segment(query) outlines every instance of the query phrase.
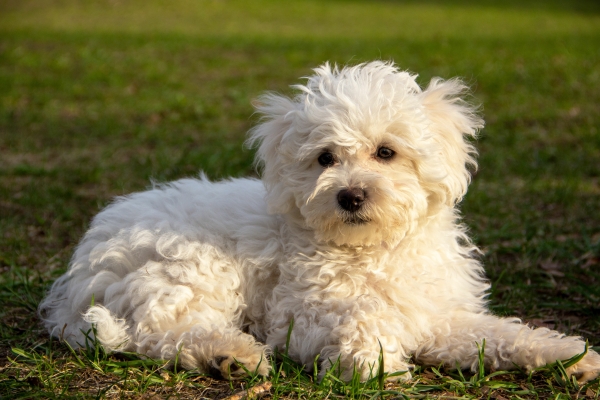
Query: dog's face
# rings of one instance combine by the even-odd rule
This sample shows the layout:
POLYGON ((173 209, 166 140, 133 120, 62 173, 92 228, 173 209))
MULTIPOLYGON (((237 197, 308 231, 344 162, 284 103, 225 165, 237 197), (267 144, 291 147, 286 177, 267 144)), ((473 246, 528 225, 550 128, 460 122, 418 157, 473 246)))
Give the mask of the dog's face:
POLYGON ((460 82, 435 80, 423 92, 410 74, 398 71, 391 63, 373 62, 339 70, 325 65, 315 70, 316 74, 308 78, 308 84, 295 86, 301 93, 293 99, 272 95, 263 96, 258 109, 268 118, 251 133, 251 140, 259 142, 257 157, 264 165, 263 178, 268 191, 267 201, 272 212, 287 214, 289 219, 313 231, 316 239, 341 245, 364 246, 384 243, 395 244, 409 233, 420 223, 424 223, 438 213, 442 207, 452 207, 464 194, 469 181, 468 164, 474 164, 472 146, 464 140, 463 135, 473 135, 482 123, 469 106, 457 97, 465 88, 460 82))

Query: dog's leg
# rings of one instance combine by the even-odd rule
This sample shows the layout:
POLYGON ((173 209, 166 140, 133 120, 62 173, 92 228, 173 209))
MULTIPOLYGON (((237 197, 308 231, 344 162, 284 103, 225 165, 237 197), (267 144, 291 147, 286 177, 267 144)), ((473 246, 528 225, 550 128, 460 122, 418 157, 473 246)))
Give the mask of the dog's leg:
MULTIPOLYGON (((481 346, 485 338, 484 359, 486 367, 496 370, 511 369, 517 366, 530 370, 560 360, 565 360, 584 351, 585 343, 577 337, 567 336, 546 328, 533 329, 520 323, 518 319, 502 318, 484 314, 463 314, 439 323, 434 330, 434 337, 420 345, 415 354, 415 358, 418 363, 429 365, 445 364, 450 367, 469 368, 474 371, 477 369, 479 358, 477 343, 481 346)), ((589 349, 584 358, 576 364, 568 368, 567 373, 575 375, 581 382, 595 378, 600 372, 600 355, 589 349)))
POLYGON ((101 296, 102 302, 88 309, 84 317, 87 322, 95 325, 98 339, 108 349, 132 351, 152 357, 177 362, 186 369, 197 368, 204 372, 216 371, 226 378, 234 379, 245 375, 247 371, 264 375, 270 370, 266 354, 267 347, 248 334, 241 331, 246 307, 236 263, 211 245, 189 243, 188 247, 197 246, 191 258, 165 259, 149 261, 140 268, 105 288, 101 296), (122 338, 127 338, 127 343, 118 347, 109 345, 122 338))
MULTIPOLYGON (((123 349, 136 352, 154 358, 166 360, 179 365, 186 369, 198 369, 204 372, 217 373, 227 379, 238 379, 250 373, 265 375, 271 370, 267 358, 268 348, 264 344, 257 342, 253 336, 243 332, 238 328, 226 322, 226 315, 222 315, 223 320, 210 322, 193 313, 179 315, 179 320, 174 320, 168 325, 163 324, 151 326, 144 320, 134 321, 135 329, 129 329, 124 320, 114 318, 109 310, 102 306, 92 306, 83 317, 95 327, 98 340, 106 347, 116 337, 122 337, 129 330, 128 343, 123 343, 123 349), (120 329, 124 333, 116 335, 120 329)), ((157 320, 156 316, 162 312, 160 305, 145 313, 146 318, 157 320)))
POLYGON ((270 331, 267 342, 270 346, 285 349, 290 321, 289 316, 293 314, 293 325, 287 350, 292 358, 298 360, 311 370, 318 354, 319 372, 321 378, 333 366, 333 374, 345 380, 352 379, 355 370, 363 381, 377 375, 381 367, 386 372, 407 371, 395 379, 409 379, 411 366, 408 362, 409 354, 404 345, 412 343, 412 348, 416 348, 416 339, 400 321, 400 316, 391 309, 384 307, 375 300, 366 296, 349 299, 330 299, 321 303, 313 302, 302 305, 288 296, 277 303, 280 311, 286 311, 277 314, 278 319, 271 322, 275 325, 270 331), (380 365, 380 355, 383 355, 384 364, 380 365), (403 332, 402 336, 397 334, 403 332))
POLYGON ((267 347, 255 340, 252 336, 232 327, 222 327, 207 331, 206 326, 196 325, 175 331, 159 332, 140 336, 138 346, 143 353, 153 357, 176 361, 183 367, 187 369, 198 369, 204 372, 220 375, 226 379, 238 379, 250 374, 268 375, 270 368, 267 356, 267 347))

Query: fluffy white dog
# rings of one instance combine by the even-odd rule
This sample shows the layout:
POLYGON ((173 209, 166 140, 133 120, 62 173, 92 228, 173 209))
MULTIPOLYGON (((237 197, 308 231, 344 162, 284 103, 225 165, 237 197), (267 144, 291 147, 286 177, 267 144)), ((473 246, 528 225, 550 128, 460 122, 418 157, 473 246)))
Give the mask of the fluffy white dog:
MULTIPOLYGON (((382 351, 385 371, 409 370, 409 362, 475 369, 478 362, 478 345, 485 339, 485 364, 494 370, 519 366, 530 369, 584 352, 585 342, 545 328, 532 329, 515 319, 491 316, 486 308, 487 283, 480 263, 473 257, 477 250, 467 237, 455 207, 467 190, 476 151, 468 141, 484 123, 461 97, 467 88, 458 80, 433 79, 423 91, 415 81, 415 76, 398 70, 392 63, 374 62, 341 69, 319 66, 293 99, 267 93, 256 106, 265 119, 250 133, 249 143, 257 146, 257 162, 263 165, 263 179, 235 179, 214 183, 202 178, 184 179, 117 200, 97 216, 74 254, 68 272, 55 282, 39 310, 50 333, 76 346, 85 344, 85 335, 94 323, 98 341, 109 351, 134 351, 150 357, 179 361, 184 368, 219 371, 225 378, 237 378, 248 370, 266 374, 270 368, 266 355, 274 348, 284 349, 290 322, 294 322, 287 352, 310 369, 318 354, 321 373, 338 360, 347 379, 355 367, 365 380, 376 368, 382 351)), ((568 371, 584 382, 600 373, 600 356, 591 350, 568 371)))

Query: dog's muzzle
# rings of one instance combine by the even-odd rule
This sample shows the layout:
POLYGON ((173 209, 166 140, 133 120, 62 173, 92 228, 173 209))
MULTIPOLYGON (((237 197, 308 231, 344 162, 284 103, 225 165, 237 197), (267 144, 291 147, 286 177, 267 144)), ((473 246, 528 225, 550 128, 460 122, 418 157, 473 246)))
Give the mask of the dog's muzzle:
POLYGON ((337 196, 338 204, 345 210, 353 213, 358 211, 362 206, 364 202, 366 197, 366 193, 363 189, 359 188, 351 188, 347 189, 344 189, 339 192, 337 196))

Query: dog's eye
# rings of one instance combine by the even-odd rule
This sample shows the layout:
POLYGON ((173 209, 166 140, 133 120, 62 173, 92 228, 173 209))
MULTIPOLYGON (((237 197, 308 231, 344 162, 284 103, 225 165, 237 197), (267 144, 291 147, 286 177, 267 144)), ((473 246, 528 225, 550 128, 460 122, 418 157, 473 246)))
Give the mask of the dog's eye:
POLYGON ((335 162, 335 159, 332 153, 328 152, 324 152, 318 157, 318 161, 320 165, 324 167, 328 167, 332 166, 335 162))
POLYGON ((392 157, 395 153, 394 151, 388 148, 384 147, 379 147, 381 148, 378 148, 376 155, 379 158, 384 159, 388 159, 392 157))

